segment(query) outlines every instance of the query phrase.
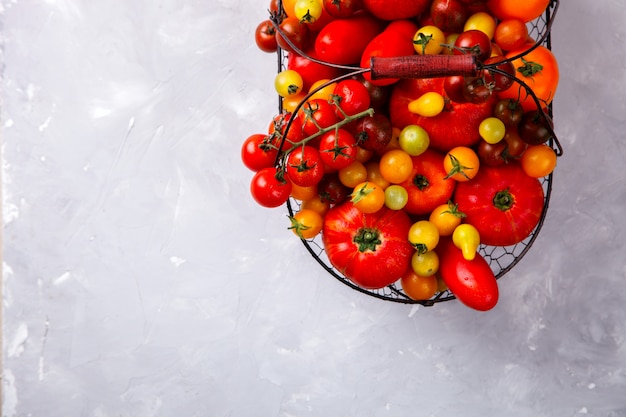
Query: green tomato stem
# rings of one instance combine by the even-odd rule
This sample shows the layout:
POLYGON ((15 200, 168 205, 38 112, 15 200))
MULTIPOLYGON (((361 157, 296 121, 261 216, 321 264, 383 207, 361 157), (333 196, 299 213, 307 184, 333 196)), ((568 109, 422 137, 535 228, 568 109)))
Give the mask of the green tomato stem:
POLYGON ((358 245, 359 252, 371 251, 375 252, 378 245, 382 243, 379 237, 379 231, 375 229, 367 228, 362 228, 358 230, 353 239, 353 242, 358 245))

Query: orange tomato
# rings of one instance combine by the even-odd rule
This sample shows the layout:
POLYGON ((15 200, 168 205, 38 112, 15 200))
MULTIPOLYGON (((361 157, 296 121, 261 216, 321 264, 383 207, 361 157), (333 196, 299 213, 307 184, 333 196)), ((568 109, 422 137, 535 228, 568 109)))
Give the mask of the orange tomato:
MULTIPOLYGON (((538 47, 512 62, 515 69, 515 74, 518 78, 529 86, 539 100, 541 105, 545 106, 552 102, 558 86, 560 75, 557 60, 553 53, 547 48, 543 46, 538 47)), ((506 90, 498 92, 499 98, 508 98, 519 100, 524 110, 527 111, 536 110, 537 106, 531 95, 519 84, 515 82, 511 87, 506 90)), ((524 53, 524 49, 509 52, 506 56, 508 58, 524 53)))
POLYGON ((324 199, 321 196, 317 195, 309 199, 303 201, 301 205, 301 210, 309 209, 317 212, 323 216, 329 211, 330 207, 330 202, 324 199))
POLYGON ((314 237, 322 231, 323 221, 323 217, 316 211, 308 209, 302 209, 291 217, 290 216, 291 225, 289 228, 298 236, 302 239, 309 239, 314 237))
POLYGON ((351 200, 354 206, 363 213, 371 214, 376 212, 384 206, 385 198, 384 190, 373 183, 367 182, 363 182, 355 187, 351 195, 351 200))
POLYGON ((477 175, 480 165, 480 161, 475 151, 471 148, 463 146, 458 146, 449 151, 446 155, 443 164, 444 169, 447 173, 447 177, 460 182, 469 181, 477 175))
POLYGON ((438 281, 436 275, 426 276, 417 275, 410 267, 405 274, 401 278, 401 285, 404 292, 408 297, 414 300, 427 300, 433 297, 438 290, 438 281))
POLYGON ((549 146, 545 144, 540 144, 538 145, 530 145, 522 155, 520 162, 523 170, 528 175, 535 178, 540 178, 549 175, 555 169, 557 162, 557 157, 555 151, 549 146))
POLYGON ((502 50, 507 51, 518 49, 524 46, 527 40, 529 34, 527 26, 522 20, 514 18, 515 19, 509 19, 499 22, 495 30, 494 41, 502 50))
POLYGON ((317 185, 307 186, 300 186, 296 184, 292 184, 292 188, 291 195, 294 199, 302 201, 310 199, 317 195, 317 185))
POLYGON ((528 22, 535 19, 543 14, 549 4, 550 0, 488 0, 487 5, 488 9, 500 20, 504 20, 512 18, 518 18, 524 22, 528 22))

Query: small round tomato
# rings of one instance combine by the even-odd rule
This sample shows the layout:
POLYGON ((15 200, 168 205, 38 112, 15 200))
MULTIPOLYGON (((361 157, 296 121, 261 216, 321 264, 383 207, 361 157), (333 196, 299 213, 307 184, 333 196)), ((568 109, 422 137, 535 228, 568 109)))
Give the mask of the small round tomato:
POLYGON ((500 0, 488 0, 487 5, 488 8, 498 19, 503 20, 514 18, 520 19, 522 22, 527 23, 543 14, 551 0, 526 0, 522 1, 500 0))
POLYGON ((433 276, 439 271, 440 262, 438 254, 434 251, 430 251, 423 253, 416 251, 413 255, 411 259, 411 265, 412 269, 417 275, 422 276, 433 276))
POLYGON ((363 148, 378 153, 382 153, 393 137, 393 128, 388 117, 382 114, 377 113, 371 116, 366 116, 357 120, 351 128, 351 132, 355 135, 358 145, 363 148))
POLYGON ((364 111, 368 109, 371 101, 368 90, 362 83, 357 80, 351 79, 347 79, 338 82, 333 92, 332 100, 337 107, 337 114, 340 119, 344 119, 347 114, 351 116, 364 111))
POLYGON ((327 173, 318 184, 318 193, 322 200, 329 203, 332 207, 345 201, 353 189, 342 184, 337 173, 327 173))
POLYGON ((386 189, 391 183, 385 179, 382 175, 380 171, 380 165, 378 160, 373 160, 366 163, 365 165, 367 172, 367 181, 374 183, 383 189, 386 189))
POLYGON ((445 99, 440 93, 430 90, 408 104, 409 111, 424 117, 434 117, 438 115, 443 111, 445 104, 445 99))
POLYGON ((483 72, 486 84, 494 91, 497 92, 505 90, 509 88, 513 85, 515 76, 515 69, 513 65, 510 61, 506 61, 505 57, 501 55, 494 55, 483 61, 486 68, 483 72))
POLYGON ((494 37, 496 26, 496 21, 492 15, 488 13, 483 11, 479 11, 469 16, 464 25, 463 31, 474 30, 478 30, 484 33, 490 40, 494 37))
POLYGON ((426 130, 420 126, 411 124, 402 129, 398 137, 400 148, 411 156, 417 156, 425 152, 429 145, 430 141, 429 136, 426 130))
POLYGON ((272 142, 272 136, 261 134, 251 134, 244 142, 241 149, 241 155, 242 161, 247 168, 255 172, 263 168, 274 166, 278 152, 276 147, 272 142))
POLYGON ((274 84, 276 92, 282 97, 286 97, 298 95, 302 92, 303 84, 303 80, 299 73, 294 70, 287 69, 280 72, 275 76, 274 84))
POLYGON ((478 156, 472 148, 461 146, 454 148, 447 153, 443 163, 444 169, 447 173, 446 177, 461 182, 465 182, 474 178, 479 171, 480 163, 478 156))
POLYGON ((493 90, 490 86, 486 84, 484 77, 464 77, 464 82, 462 92, 465 101, 475 104, 480 104, 485 103, 489 101, 493 94, 493 90))
POLYGON ((268 134, 273 137, 277 147, 280 147, 281 151, 285 152, 291 149, 296 144, 303 140, 305 138, 302 127, 301 122, 297 116, 291 121, 293 113, 283 111, 285 112, 280 113, 273 118, 268 129, 268 134))
POLYGON ((358 161, 354 161, 346 167, 341 168, 338 172, 339 179, 344 186, 351 188, 353 188, 367 180, 367 170, 364 165, 364 164, 358 161))
POLYGON ((506 157, 519 158, 524 152, 528 145, 522 140, 516 127, 511 127, 507 129, 504 139, 507 145, 506 152, 506 157))
POLYGON ((308 209, 302 209, 292 216, 290 216, 291 226, 289 227, 296 235, 302 239, 310 239, 319 234, 323 226, 323 218, 318 211, 308 209))
POLYGON ((521 20, 516 18, 508 19, 499 22, 496 28, 494 36, 494 41, 502 50, 507 51, 514 50, 522 47, 528 38, 528 29, 525 23, 521 20))
POLYGON ((452 234, 452 240, 455 246, 460 249, 465 259, 471 261, 475 257, 480 244, 480 235, 477 229, 472 224, 464 223, 455 228, 452 234))
POLYGON ((380 172, 384 179, 393 184, 399 184, 407 180, 411 174, 413 169, 413 164, 411 155, 400 149, 395 150, 391 150, 384 153, 380 158, 379 165, 380 172))
POLYGON ((549 146, 545 144, 541 144, 537 145, 532 145, 528 147, 522 155, 520 162, 525 173, 530 176, 536 178, 540 178, 549 175, 555 169, 557 162, 557 156, 554 150, 549 146))
POLYGON ((354 206, 360 211, 367 214, 375 213, 383 207, 385 202, 385 195, 383 190, 374 183, 364 182, 355 186, 351 196, 351 200, 354 206))
POLYGON ((308 200, 317 196, 317 185, 306 186, 302 186, 292 183, 291 197, 297 200, 302 201, 308 200))
POLYGON ((442 30, 434 25, 427 25, 418 29, 413 38, 413 43, 415 51, 420 55, 436 55, 441 53, 444 47, 446 37, 442 30))
POLYGON ((479 126, 479 134, 486 142, 491 144, 495 144, 499 142, 504 138, 506 131, 506 126, 499 118, 495 117, 488 117, 481 122, 479 126))
POLYGON ((338 18, 344 18, 349 17, 353 15, 360 10, 362 10, 362 5, 361 0, 323 0, 323 5, 325 10, 332 16, 338 18))
POLYGON ((302 92, 297 94, 285 97, 281 97, 282 107, 283 110, 288 112, 293 113, 300 104, 305 100, 307 96, 307 92, 302 92))
POLYGON ((346 130, 341 129, 332 130, 324 134, 321 138, 319 146, 320 155, 326 166, 333 170, 340 170, 350 165, 356 161, 356 157, 357 149, 356 140, 352 134, 346 130))
POLYGON ((311 36, 309 27, 305 23, 301 23, 297 17, 293 16, 294 17, 285 17, 279 25, 279 31, 276 36, 278 46, 286 51, 293 52, 297 50, 301 51, 307 49, 311 36))
POLYGON ((480 160, 480 163, 489 166, 499 166, 507 162, 509 156, 507 151, 508 149, 508 145, 506 140, 502 140, 494 144, 489 143, 483 140, 479 144, 477 148, 477 153, 480 160))
POLYGON ((444 79, 444 91, 447 97, 451 100, 457 103, 463 103, 467 102, 464 93, 466 77, 461 75, 452 75, 454 76, 449 76, 444 79))
POLYGON ((255 31, 255 42, 257 46, 261 51, 269 53, 275 53, 277 49, 276 30, 270 19, 260 22, 255 31))
POLYGON ((530 145, 535 145, 544 143, 553 137, 552 133, 553 123, 549 116, 540 110, 533 110, 525 113, 521 121, 518 126, 519 137, 526 143, 530 145))
POLYGON ((301 204, 301 210, 309 209, 317 212, 323 216, 327 213, 330 208, 330 203, 322 199, 319 194, 315 196, 306 200, 303 200, 301 204))
POLYGON ((310 24, 315 22, 321 17, 323 10, 321 0, 296 0, 294 7, 294 14, 301 22, 310 24))
POLYGON ((438 206, 432 211, 428 220, 436 226, 440 236, 450 236, 456 227, 461 224, 464 214, 458 210, 458 206, 451 201, 449 202, 438 206))
POLYGON ((326 100, 319 98, 315 99, 309 99, 303 105, 298 115, 301 122, 304 135, 309 136, 317 133, 322 129, 329 127, 337 123, 338 119, 335 112, 334 106, 326 100))
POLYGON ((497 102, 494 108, 494 116, 501 120, 507 127, 516 126, 520 123, 524 115, 524 111, 520 104, 517 100, 511 99, 502 99, 497 102))
POLYGON ((467 54, 471 54, 476 55, 478 60, 482 62, 491 56, 492 44, 490 38, 482 30, 472 29, 461 32, 457 38, 454 45, 454 54, 458 55, 467 54))
POLYGON ((309 92, 310 96, 308 100, 321 99, 328 102, 332 95, 337 83, 336 82, 332 82, 328 79, 322 79, 315 81, 310 87, 309 92))
POLYGON ((427 220, 420 220, 412 224, 408 234, 408 239, 412 246, 421 254, 431 251, 437 246, 440 236, 436 224, 427 220))
POLYGON ((299 146, 290 152, 287 158, 285 170, 288 177, 296 184, 302 186, 309 186, 318 184, 324 175, 324 165, 318 150, 311 146, 306 145, 304 146, 299 146))
POLYGON ((403 292, 410 298, 414 300, 427 300, 433 297, 438 292, 438 284, 436 276, 432 275, 427 277, 417 275, 412 269, 408 269, 403 275, 400 282, 403 292))
POLYGON ((405 188, 397 184, 393 184, 385 188, 385 205, 389 208, 393 210, 402 210, 408 201, 408 193, 405 188))
POLYGON ((267 167, 256 172, 251 181, 250 187, 250 191, 255 201, 262 206, 270 208, 279 207, 287 201, 291 192, 292 184, 289 179, 279 173, 276 167, 267 167))

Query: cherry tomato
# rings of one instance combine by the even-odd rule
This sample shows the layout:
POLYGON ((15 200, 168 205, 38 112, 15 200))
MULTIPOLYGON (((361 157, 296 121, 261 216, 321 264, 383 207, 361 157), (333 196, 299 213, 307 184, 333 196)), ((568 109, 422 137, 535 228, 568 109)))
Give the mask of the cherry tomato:
POLYGON ((301 51, 306 50, 309 44, 311 36, 309 26, 301 22, 297 17, 293 16, 294 17, 285 17, 279 25, 279 31, 276 36, 278 46, 287 51, 301 51), (295 50, 291 43, 296 48, 295 50))
POLYGON ((515 69, 512 63, 506 60, 505 56, 499 55, 488 57, 483 63, 488 67, 483 71, 483 75, 485 78, 485 82, 492 90, 497 92, 505 90, 511 87, 514 83, 515 69), (508 75, 505 75, 492 69, 492 66, 508 75))
POLYGON ((399 184, 407 180, 413 171, 413 163, 411 155, 400 149, 396 149, 385 152, 380 158, 379 165, 380 172, 384 179, 393 184, 399 184))
POLYGON ((491 40, 494 36, 495 31, 496 27, 496 21, 492 15, 488 13, 483 11, 479 11, 469 16, 464 25, 463 31, 474 30, 478 30, 482 32, 491 40))
POLYGON ((458 206, 451 201, 447 202, 449 203, 442 204, 436 207, 431 213, 428 220, 436 226, 440 236, 450 236, 458 225, 461 224, 464 214, 458 210, 458 206))
POLYGON ((388 117, 380 113, 376 113, 372 116, 366 116, 357 120, 351 130, 357 140, 358 145, 363 148, 378 153, 382 153, 393 138, 393 128, 388 117))
POLYGON ((310 136, 317 133, 322 129, 329 127, 337 123, 338 119, 335 111, 335 107, 326 100, 320 98, 308 99, 303 105, 298 115, 305 136, 310 136))
POLYGON ((507 127, 516 126, 520 123, 524 115, 524 111, 520 104, 517 100, 512 99, 507 99, 499 100, 496 104, 494 108, 494 116, 501 120, 507 127))
POLYGON ((384 206, 385 200, 385 195, 383 190, 374 183, 364 182, 355 186, 351 196, 351 201, 356 208, 363 213, 370 214, 377 212, 384 206))
POLYGON ((289 228, 299 237, 302 239, 310 239, 319 234, 322 229, 323 223, 323 218, 318 211, 308 209, 302 209, 290 217, 291 225, 289 228))
POLYGON ((277 148, 272 142, 272 137, 268 135, 258 134, 252 134, 243 143, 241 151, 241 157, 244 164, 247 168, 255 172, 263 168, 270 167, 274 165, 277 155, 277 148))
POLYGON ((522 140, 516 127, 511 127, 507 129, 504 139, 507 145, 506 152, 506 157, 519 158, 523 153, 528 145, 522 140))
POLYGON ((277 50, 276 30, 270 19, 260 22, 255 31, 255 42, 257 46, 261 51, 269 53, 275 53, 277 50))
POLYGON ((434 0, 431 5, 430 10, 430 15, 435 25, 445 32, 454 33, 459 33, 463 31, 463 27, 469 15, 467 7, 460 0, 434 0))
POLYGON ((430 141, 429 136, 425 129, 418 125, 411 124, 402 129, 398 137, 400 148, 410 155, 413 156, 418 156, 425 152, 429 145, 430 141))
POLYGON ((289 153, 286 163, 286 173, 290 180, 300 186, 309 186, 318 184, 324 175, 324 165, 318 150, 311 146, 306 145, 304 146, 299 146, 289 153))
POLYGON ((309 90, 310 96, 308 100, 321 99, 328 102, 331 97, 336 86, 336 82, 328 82, 331 80, 325 79, 320 79, 312 84, 309 90))
POLYGON ((328 167, 334 170, 339 170, 348 166, 356 161, 356 157, 357 149, 356 140, 352 134, 346 130, 341 129, 332 130, 324 134, 321 138, 319 146, 319 150, 323 161, 328 167))
POLYGON ((409 111, 424 117, 434 117, 440 114, 443 110, 445 105, 445 101, 443 96, 437 92, 431 91, 425 93, 418 98, 408 103, 409 111))
POLYGON ((495 144, 499 142, 504 138, 506 131, 506 126, 499 118, 495 117, 488 117, 481 122, 479 126, 479 134, 486 142, 491 144, 495 144))
POLYGON ((494 36, 494 41, 502 50, 507 51, 514 50, 522 47, 526 41, 529 33, 526 25, 522 20, 515 18, 511 18, 499 22, 496 28, 494 36))
POLYGON ((380 168, 379 161, 374 160, 366 163, 365 165, 367 173, 367 181, 372 182, 379 186, 381 189, 386 189, 391 183, 384 178, 380 172, 380 168))
POLYGON ((425 277, 417 275, 412 269, 408 269, 402 276, 400 281, 403 292, 410 298, 414 300, 428 300, 436 294, 438 290, 438 283, 435 275, 425 277))
POLYGON ((437 226, 428 220, 420 220, 414 223, 413 223, 408 233, 408 239, 412 246, 421 254, 431 251, 436 248, 440 237, 437 226))
POLYGON ((457 38, 454 45, 454 54, 458 55, 465 54, 472 54, 476 55, 478 60, 482 62, 491 56, 491 52, 492 46, 490 38, 485 33, 480 30, 474 29, 462 31, 457 38))
POLYGON ((552 121, 548 116, 541 113, 541 110, 535 110, 526 112, 518 126, 519 137, 526 143, 530 145, 542 144, 552 138, 552 131, 553 125, 552 121))
POLYGON ((344 186, 351 188, 353 188, 367 180, 367 170, 361 162, 357 161, 353 161, 352 163, 338 171, 339 179, 344 186))
POLYGON ((323 216, 327 213, 330 208, 330 203, 324 200, 318 195, 310 198, 302 201, 301 210, 308 209, 313 210, 317 212, 323 216))
POLYGON ((361 0, 323 0, 323 5, 325 10, 332 16, 338 18, 346 18, 352 16, 363 8, 361 0))
POLYGON ((274 138, 277 146, 281 146, 281 151, 287 151, 305 138, 300 120, 296 117, 291 123, 290 121, 292 117, 292 113, 284 111, 276 115, 273 119, 268 129, 268 133, 274 138), (282 147, 280 142, 284 140, 282 147), (288 126, 290 130, 286 130, 288 126))
POLYGON ((449 178, 459 182, 465 182, 474 178, 479 172, 480 163, 477 153, 471 148, 462 146, 460 147, 455 147, 447 153, 443 163, 444 170, 447 172, 446 178, 449 178))
POLYGON ((489 143, 485 141, 481 141, 478 146, 477 151, 478 156, 480 160, 480 163, 489 166, 499 166, 507 162, 509 156, 507 151, 508 149, 508 145, 506 140, 502 140, 494 144, 489 143))
POLYGON ((369 14, 363 13, 347 18, 338 18, 331 21, 325 26, 321 30, 316 37, 315 42, 315 49, 320 59, 326 62, 343 65, 358 64, 365 49, 371 40, 379 34, 382 30, 382 22, 369 14))
POLYGON ((301 22, 309 24, 315 23, 322 15, 323 10, 323 6, 320 0, 296 0, 294 7, 294 14, 301 22))
POLYGON ((393 184, 384 189, 385 193, 385 206, 393 210, 402 210, 408 201, 408 193, 405 188, 397 184, 393 184))
MULTIPOLYGON (((287 56, 287 69, 292 69, 298 72, 304 80, 304 90, 309 91, 315 83, 321 80, 331 80, 342 74, 342 71, 332 66, 320 64, 314 60, 319 58, 313 48, 309 47, 308 49, 303 50, 305 56, 294 52, 289 52, 287 56)), ((327 95, 320 98, 328 99, 327 95)))
POLYGON ((473 225, 466 223, 457 226, 452 233, 452 240, 455 246, 460 249, 465 259, 470 261, 474 259, 480 244, 480 235, 477 229, 473 225))
POLYGON ((550 146, 543 144, 533 145, 528 147, 522 155, 520 162, 525 173, 530 176, 536 178, 540 178, 549 175, 555 169, 557 162, 557 157, 555 151, 550 146))
POLYGON ((526 0, 522 1, 500 0, 489 0, 486 5, 489 9, 498 19, 503 20, 514 18, 520 19, 522 22, 527 23, 543 14, 551 0, 526 0))
POLYGON ((293 113, 298 106, 306 99, 307 94, 306 92, 302 92, 297 94, 281 98, 282 106, 283 110, 287 112, 293 113))
POLYGON ((308 200, 317 196, 317 185, 306 186, 301 186, 296 184, 292 182, 292 189, 290 194, 292 198, 297 200, 302 201, 308 200))
POLYGON ((326 174, 318 184, 318 193, 322 200, 329 203, 332 207, 345 201, 353 189, 342 184, 337 173, 332 173, 330 174, 326 174))
POLYGON ((420 251, 415 251, 411 258, 411 268, 417 275, 426 277, 429 276, 434 276, 438 272, 440 265, 440 260, 438 255, 436 251, 430 251, 423 253, 418 252, 420 251))
POLYGON ((420 28, 415 33, 413 39, 414 50, 420 55, 436 55, 441 53, 444 47, 443 46, 446 41, 446 36, 440 28, 434 25, 427 25, 420 28))
POLYGON ((286 97, 293 96, 300 94, 303 90, 303 79, 296 71, 292 70, 283 70, 276 75, 274 82, 275 89, 278 94, 282 97, 286 97))
POLYGON ((484 77, 464 77, 464 83, 462 92, 465 99, 465 101, 469 102, 473 104, 478 104, 487 103, 491 98, 493 94, 493 90, 486 82, 484 77))
POLYGON ((348 79, 338 82, 333 92, 333 96, 332 98, 337 107, 337 114, 340 119, 344 119, 346 115, 354 115, 369 109, 371 101, 368 90, 362 83, 357 80, 351 79, 348 79))
POLYGON ((451 100, 457 103, 463 103, 467 102, 464 93, 466 77, 458 75, 451 76, 445 77, 444 84, 444 90, 447 97, 451 100))
POLYGON ((250 187, 250 191, 255 201, 262 206, 270 208, 279 207, 287 201, 291 192, 292 184, 289 179, 279 174, 276 167, 267 167, 256 172, 251 181, 250 187))

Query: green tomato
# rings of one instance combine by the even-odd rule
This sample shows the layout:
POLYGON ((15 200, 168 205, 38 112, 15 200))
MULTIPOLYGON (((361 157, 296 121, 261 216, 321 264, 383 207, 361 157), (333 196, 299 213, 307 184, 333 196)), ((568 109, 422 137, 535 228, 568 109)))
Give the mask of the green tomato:
POLYGON ((407 125, 400 133, 398 139, 401 149, 412 156, 417 156, 422 154, 428 149, 430 142, 429 136, 425 129, 418 125, 407 125))
POLYGON ((487 142, 491 144, 495 144, 501 141, 504 137, 506 133, 506 127, 503 121, 496 117, 488 117, 481 122, 479 126, 479 133, 482 138, 487 142))
POLYGON ((408 192, 403 186, 394 184, 389 186, 385 189, 385 204, 389 209, 394 210, 400 210, 404 208, 408 201, 408 192))

